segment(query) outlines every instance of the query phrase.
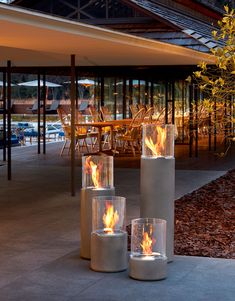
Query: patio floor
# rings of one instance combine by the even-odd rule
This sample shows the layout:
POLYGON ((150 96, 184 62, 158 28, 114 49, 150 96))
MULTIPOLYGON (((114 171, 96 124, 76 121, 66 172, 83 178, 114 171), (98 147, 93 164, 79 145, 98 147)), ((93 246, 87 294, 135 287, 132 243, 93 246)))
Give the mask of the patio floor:
MULTIPOLYGON (((45 301, 56 300, 112 301, 123 300, 168 300, 172 301, 197 300, 207 301, 212 300, 230 301, 234 300, 235 290, 235 260, 180 256, 176 256, 175 261, 168 265, 168 279, 157 282, 142 282, 129 279, 127 271, 120 273, 97 273, 89 270, 89 261, 79 259, 79 191, 81 187, 81 168, 78 160, 76 168, 77 182, 77 197, 71 197, 69 191, 69 157, 58 157, 59 149, 59 143, 50 143, 47 155, 36 155, 36 146, 24 148, 13 148, 13 180, 9 182, 6 178, 6 166, 0 166, 0 297, 0 301, 13 300, 41 300, 45 301)), ((184 155, 176 161, 176 191, 176 198, 194 190, 225 173, 230 168, 235 168, 234 157, 228 157, 221 161, 215 161, 213 165, 206 158, 203 163, 184 155)), ((127 222, 139 215, 139 180, 140 172, 138 168, 120 168, 126 162, 131 167, 138 165, 134 159, 116 158, 115 163, 115 180, 116 194, 127 197, 127 222)))

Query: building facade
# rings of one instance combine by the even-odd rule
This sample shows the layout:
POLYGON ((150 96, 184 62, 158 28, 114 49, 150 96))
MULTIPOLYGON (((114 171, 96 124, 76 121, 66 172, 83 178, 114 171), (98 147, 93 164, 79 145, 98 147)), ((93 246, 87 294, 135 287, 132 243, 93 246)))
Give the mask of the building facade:
MULTIPOLYGON (((210 53, 210 49, 216 47, 216 42, 212 39, 211 32, 216 28, 218 20, 222 18, 224 1, 187 0, 114 0, 92 0, 88 1, 82 0, 42 0, 38 1, 22 0, 15 0, 10 4, 51 15, 65 18, 138 36, 145 38, 188 48, 205 53, 210 53)), ((176 124, 178 131, 177 143, 190 143, 190 117, 190 110, 192 110, 192 101, 197 97, 200 102, 200 97, 192 92, 186 79, 198 68, 194 65, 188 65, 134 66, 111 66, 107 67, 97 66, 96 62, 92 62, 92 66, 79 68, 77 78, 88 78, 94 81, 94 85, 87 87, 82 87, 82 98, 87 94, 91 104, 97 107, 107 106, 115 118, 125 118, 131 116, 130 105, 137 105, 154 106, 157 112, 164 112, 164 122, 176 124)), ((46 73, 53 75, 53 69, 46 73)))

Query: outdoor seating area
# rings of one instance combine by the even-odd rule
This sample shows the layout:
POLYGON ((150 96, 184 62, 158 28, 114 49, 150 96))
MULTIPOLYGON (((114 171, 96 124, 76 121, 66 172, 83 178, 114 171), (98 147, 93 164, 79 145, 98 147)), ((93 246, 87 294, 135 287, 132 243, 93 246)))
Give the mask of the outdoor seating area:
MULTIPOLYGON (((138 106, 130 105, 130 110, 132 113, 132 118, 120 119, 114 120, 114 116, 107 106, 102 106, 99 110, 94 107, 90 107, 87 114, 82 114, 80 109, 76 110, 76 135, 82 134, 86 134, 86 143, 83 143, 78 149, 80 154, 110 151, 115 155, 129 153, 135 156, 141 153, 142 124, 148 123, 163 124, 166 118, 166 113, 164 108, 159 110, 157 106, 140 106, 138 110, 138 106)), ((209 118, 205 107, 201 104, 199 108, 197 108, 197 121, 193 113, 194 119, 191 121, 195 124, 196 128, 194 127, 190 130, 190 120, 189 113, 182 115, 177 113, 174 118, 175 122, 175 143, 187 142, 190 138, 190 131, 192 132, 194 139, 196 139, 196 132, 197 134, 197 139, 200 141, 210 138, 216 126, 217 138, 220 144, 223 143, 224 131, 225 130, 220 120, 225 120, 225 112, 219 108, 216 112, 217 120, 216 125, 212 122, 215 113, 212 113, 209 118)), ((64 111, 62 107, 57 110, 60 121, 62 125, 70 125, 71 114, 64 111)), ((171 110, 168 115, 170 117, 171 110)))
MULTIPOLYGON (((82 115, 80 110, 76 110, 76 148, 81 154, 110 151, 115 155, 121 152, 125 153, 129 151, 135 156, 137 152, 141 154, 141 142, 142 124, 149 123, 162 124, 159 117, 162 113, 160 111, 155 120, 154 107, 147 108, 143 107, 136 111, 132 118, 114 120, 112 114, 107 107, 103 106, 100 111, 96 110, 94 107, 90 109, 90 115, 82 115), (82 145, 80 142, 82 139, 82 145)), ((63 153, 66 145, 70 144, 71 136, 68 132, 68 127, 70 127, 71 114, 66 112, 61 108, 57 109, 59 118, 65 133, 65 143, 61 151, 61 156, 63 153)))

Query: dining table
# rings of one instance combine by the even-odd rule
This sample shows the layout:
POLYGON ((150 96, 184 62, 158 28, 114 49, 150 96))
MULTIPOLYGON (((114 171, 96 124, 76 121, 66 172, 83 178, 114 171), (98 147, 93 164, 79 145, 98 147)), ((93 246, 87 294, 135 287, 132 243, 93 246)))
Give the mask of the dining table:
POLYGON ((98 134, 98 152, 102 152, 106 151, 102 148, 102 129, 108 127, 110 128, 110 147, 109 152, 110 150, 113 151, 114 149, 114 130, 117 126, 120 127, 128 127, 132 121, 132 119, 122 119, 118 120, 103 121, 91 122, 79 122, 75 123, 75 126, 78 127, 90 127, 97 128, 98 134))

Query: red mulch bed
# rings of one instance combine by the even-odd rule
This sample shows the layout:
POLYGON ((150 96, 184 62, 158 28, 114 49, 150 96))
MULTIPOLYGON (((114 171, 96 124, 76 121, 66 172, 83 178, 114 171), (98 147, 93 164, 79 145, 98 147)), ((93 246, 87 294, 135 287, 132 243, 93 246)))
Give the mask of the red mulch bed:
MULTIPOLYGON (((231 170, 225 175, 217 179, 197 190, 175 201, 175 255, 199 256, 221 258, 235 258, 235 170, 231 170)), ((129 244, 130 247, 130 238, 131 228, 129 224, 127 227, 129 244)))
POLYGON ((231 170, 225 175, 206 185, 190 194, 186 195, 175 202, 175 254, 182 255, 201 256, 223 258, 235 258, 235 170, 231 170))

